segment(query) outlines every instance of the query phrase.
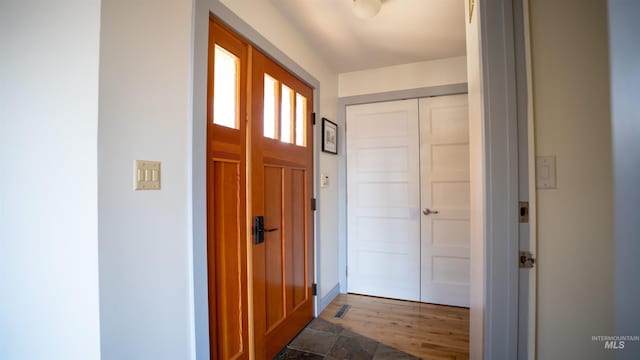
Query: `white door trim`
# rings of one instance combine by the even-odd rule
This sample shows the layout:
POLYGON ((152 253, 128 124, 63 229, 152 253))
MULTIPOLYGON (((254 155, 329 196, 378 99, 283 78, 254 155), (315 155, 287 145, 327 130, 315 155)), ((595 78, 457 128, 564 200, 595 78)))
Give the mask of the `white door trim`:
MULTIPOLYGON (((520 201, 528 201, 529 207, 529 220, 527 224, 521 224, 520 233, 520 250, 529 250, 537 259, 537 214, 535 180, 535 152, 533 98, 529 14, 529 0, 514 1, 514 18, 516 42, 516 64, 517 78, 516 82, 518 98, 519 158, 519 188, 520 201)), ((536 343, 537 269, 535 265, 533 269, 520 269, 520 277, 523 281, 519 285, 520 289, 518 322, 519 320, 518 360, 536 360, 536 343)))
POLYGON ((481 121, 481 129, 472 140, 481 143, 483 165, 476 177, 482 179, 484 188, 479 196, 484 217, 484 236, 478 249, 486 257, 472 265, 472 272, 481 272, 482 286, 472 289, 471 350, 471 359, 516 359, 518 344, 518 250, 518 149, 516 77, 516 61, 526 61, 522 58, 516 58, 514 43, 514 27, 523 25, 515 22, 513 2, 522 0, 485 0, 476 3, 474 19, 469 27, 472 32, 477 31, 478 38, 473 40, 479 48, 478 54, 468 54, 468 69, 478 65, 480 70, 473 79, 469 77, 470 90, 479 100, 479 107, 471 114, 481 121), (481 308, 474 309, 474 297, 480 302, 481 308))

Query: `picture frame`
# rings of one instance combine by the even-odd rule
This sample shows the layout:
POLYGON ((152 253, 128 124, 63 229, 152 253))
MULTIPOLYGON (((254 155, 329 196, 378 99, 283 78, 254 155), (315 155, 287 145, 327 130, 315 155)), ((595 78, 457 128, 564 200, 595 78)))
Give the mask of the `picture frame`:
POLYGON ((332 154, 337 155, 338 143, 338 125, 330 120, 323 117, 322 120, 322 151, 332 154))

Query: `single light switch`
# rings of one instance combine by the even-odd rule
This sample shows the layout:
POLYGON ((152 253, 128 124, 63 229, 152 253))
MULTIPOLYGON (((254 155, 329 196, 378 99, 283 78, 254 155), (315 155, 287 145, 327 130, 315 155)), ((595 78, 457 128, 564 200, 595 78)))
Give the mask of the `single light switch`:
POLYGON ((134 162, 134 190, 160 190, 160 161, 136 160, 134 162))
POLYGON ((321 173, 321 186, 322 188, 330 186, 329 185, 329 175, 323 173, 322 175, 321 173))
POLYGON ((557 188, 556 165, 556 160, 555 156, 536 156, 536 187, 539 189, 553 189, 557 188))

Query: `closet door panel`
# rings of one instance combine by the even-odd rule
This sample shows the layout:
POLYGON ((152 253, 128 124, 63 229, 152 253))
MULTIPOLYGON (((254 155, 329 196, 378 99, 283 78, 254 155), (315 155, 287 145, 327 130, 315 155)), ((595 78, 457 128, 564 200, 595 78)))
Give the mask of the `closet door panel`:
POLYGON ((351 106, 347 107, 347 170, 348 222, 348 292, 409 300, 420 300, 420 243, 418 131, 418 100, 406 100, 381 103, 351 106))
POLYGON ((466 95, 456 95, 419 99, 420 122, 421 204, 423 211, 421 218, 421 292, 420 301, 424 302, 469 307, 469 279, 470 197, 469 164, 468 108, 466 95))

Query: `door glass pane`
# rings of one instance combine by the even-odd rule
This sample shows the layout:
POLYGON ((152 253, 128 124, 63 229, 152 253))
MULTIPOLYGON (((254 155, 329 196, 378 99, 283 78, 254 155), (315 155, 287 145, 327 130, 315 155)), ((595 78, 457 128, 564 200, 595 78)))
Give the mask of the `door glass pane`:
POLYGON ((281 102, 281 118, 280 116, 281 134, 280 139, 282 142, 293 143, 292 138, 292 115, 293 105, 292 107, 293 90, 282 83, 281 102))
POLYGON ((264 105, 263 116, 264 136, 272 139, 276 139, 276 88, 277 84, 276 80, 269 76, 265 74, 264 79, 264 105))
POLYGON ((238 128, 239 90, 238 84, 239 80, 239 59, 234 55, 218 45, 215 45, 214 77, 213 122, 219 125, 232 128, 238 128))
POLYGON ((306 123, 307 103, 307 99, 300 94, 296 93, 296 105, 295 128, 295 144, 301 146, 306 146, 305 140, 306 138, 306 123))

